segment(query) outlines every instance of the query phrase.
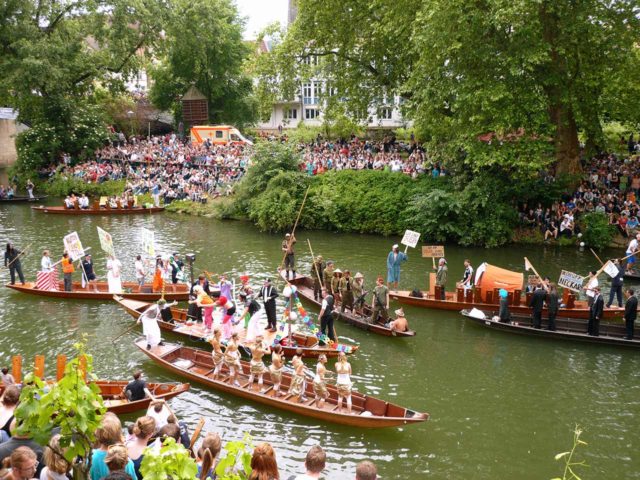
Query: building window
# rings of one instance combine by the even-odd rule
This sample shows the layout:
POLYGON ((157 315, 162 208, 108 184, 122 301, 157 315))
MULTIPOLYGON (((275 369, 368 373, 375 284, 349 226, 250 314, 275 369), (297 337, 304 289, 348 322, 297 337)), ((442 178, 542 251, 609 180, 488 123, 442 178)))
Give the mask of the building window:
POLYGON ((292 118, 293 120, 297 119, 297 109, 287 109, 285 113, 285 119, 291 120, 292 118))
POLYGON ((318 57, 315 55, 309 55, 303 58, 303 63, 306 65, 318 65, 318 57))
POLYGON ((304 84, 303 85, 303 102, 305 105, 308 104, 313 104, 312 87, 311 83, 306 83, 304 84))
POLYGON ((305 119, 314 119, 319 117, 319 110, 315 108, 306 108, 305 111, 305 119))
POLYGON ((379 118, 383 120, 390 120, 392 117, 392 108, 390 107, 385 107, 380 109, 379 118))

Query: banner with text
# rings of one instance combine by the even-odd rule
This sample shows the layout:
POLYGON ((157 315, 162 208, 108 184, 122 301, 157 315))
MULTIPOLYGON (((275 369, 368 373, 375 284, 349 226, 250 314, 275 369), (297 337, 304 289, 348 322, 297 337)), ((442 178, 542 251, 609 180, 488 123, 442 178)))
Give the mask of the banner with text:
POLYGON ((72 261, 76 261, 84 256, 84 249, 82 245, 77 232, 72 232, 63 238, 65 250, 69 255, 72 261))
POLYGON ((106 231, 97 226, 100 243, 102 250, 109 255, 113 255, 115 258, 115 252, 113 247, 113 243, 111 235, 106 231))
POLYGON ((155 256, 155 249, 154 244, 155 240, 155 236, 153 231, 146 228, 142 228, 142 247, 144 252, 151 256, 155 256))
POLYGON ((405 245, 412 248, 415 248, 418 242, 420 237, 420 233, 418 232, 413 231, 409 230, 406 230, 403 237, 401 241, 401 244, 405 245))
POLYGON ((429 258, 440 258, 445 257, 444 246, 422 246, 422 257, 429 258))
POLYGON ((583 285, 584 277, 580 275, 566 270, 562 270, 558 282, 558 286, 563 287, 576 292, 581 292, 583 285))
POLYGON ((619 273, 619 270, 617 266, 610 260, 608 260, 602 268, 608 275, 612 278, 616 277, 619 273))

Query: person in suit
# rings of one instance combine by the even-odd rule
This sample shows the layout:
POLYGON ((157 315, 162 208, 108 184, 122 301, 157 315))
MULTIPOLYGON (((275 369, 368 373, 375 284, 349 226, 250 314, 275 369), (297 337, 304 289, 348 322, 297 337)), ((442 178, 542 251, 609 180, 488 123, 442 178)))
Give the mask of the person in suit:
POLYGON ((588 334, 592 336, 599 336, 599 328, 600 320, 602 316, 604 308, 604 301, 600 293, 600 289, 601 288, 597 287, 593 290, 595 294, 593 303, 590 308, 590 315, 588 325, 588 334))
POLYGON ((618 307, 622 308, 623 305, 622 300, 622 292, 624 272, 624 268, 620 265, 620 261, 618 259, 614 259, 614 264, 618 270, 618 274, 612 278, 610 291, 609 295, 609 299, 606 306, 609 309, 613 303, 615 296, 617 299, 618 307))
POLYGON ((262 299, 264 305, 268 323, 267 330, 274 332, 276 331, 277 322, 276 307, 276 299, 278 295, 277 289, 272 285, 270 279, 266 279, 263 286, 260 290, 259 295, 262 299))
POLYGON ((626 339, 632 340, 634 335, 634 324, 637 317, 638 300, 633 289, 627 289, 627 299, 625 305, 625 310, 624 317, 626 328, 626 339))
POLYGON ((542 317, 542 313, 546 297, 546 293, 541 283, 538 283, 536 289, 533 293, 529 305, 533 310, 533 327, 537 329, 541 328, 542 317))
POLYGON ((548 315, 548 325, 547 329, 551 331, 556 331, 556 325, 555 320, 557 315, 559 302, 558 293, 555 283, 549 283, 549 292, 547 296, 546 300, 548 315))

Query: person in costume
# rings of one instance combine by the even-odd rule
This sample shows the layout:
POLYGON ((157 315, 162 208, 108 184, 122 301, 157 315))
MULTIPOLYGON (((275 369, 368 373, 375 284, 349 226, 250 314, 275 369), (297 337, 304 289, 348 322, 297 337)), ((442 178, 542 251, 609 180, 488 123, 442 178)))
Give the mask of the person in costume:
POLYGON ((163 271, 163 264, 162 259, 159 255, 156 259, 156 265, 153 278, 152 284, 152 288, 153 292, 161 292, 164 286, 163 271))
POLYGON ((288 394, 293 396, 297 396, 299 402, 303 402, 307 400, 304 396, 305 390, 305 374, 304 376, 305 366, 300 356, 295 355, 292 360, 292 365, 294 369, 294 373, 291 382, 288 392, 288 394))
POLYGON ((212 328, 213 322, 213 318, 212 316, 215 304, 213 300, 204 290, 201 286, 197 285, 193 289, 194 295, 195 293, 197 299, 188 301, 190 304, 195 303, 198 307, 202 309, 203 313, 203 317, 206 333, 210 333, 212 328))
POLYGON ((343 398, 346 399, 347 412, 351 413, 352 409, 352 401, 351 396, 352 384, 350 376, 351 376, 352 372, 351 366, 347 360, 346 354, 343 352, 339 352, 338 361, 335 366, 337 376, 337 380, 336 384, 338 396, 337 405, 339 411, 342 411, 342 402, 343 398))
POLYGON ((158 320, 161 319, 163 309, 168 308, 177 304, 177 300, 168 305, 165 299, 160 299, 157 303, 152 305, 143 312, 139 317, 137 321, 138 324, 142 323, 143 333, 145 335, 147 343, 147 349, 163 344, 158 320))
POLYGON ((329 395, 326 384, 325 376, 326 372, 325 364, 327 363, 327 359, 326 355, 322 354, 318 358, 318 362, 316 366, 316 372, 313 381, 313 389, 315 394, 316 404, 316 408, 322 408, 326 399, 329 395))
POLYGON ((233 331, 232 320, 236 312, 236 305, 232 301, 221 295, 218 300, 217 303, 218 306, 222 307, 223 311, 223 317, 222 321, 223 331, 223 336, 224 340, 228 340, 232 335, 233 331))
POLYGON ((398 284, 400 277, 400 269, 401 263, 406 262, 408 258, 405 252, 400 252, 398 244, 394 244, 392 248, 387 257, 387 279, 388 287, 394 290, 398 289, 398 284))
POLYGON ((221 338, 222 334, 220 329, 216 327, 213 331, 213 336, 209 338, 209 342, 212 346, 212 359, 214 366, 213 379, 217 380, 221 370, 223 364, 224 356, 222 349, 221 342, 221 338))
POLYGON ((265 315, 264 311, 260 305, 256 300, 249 297, 244 291, 239 294, 240 301, 244 303, 245 307, 241 317, 245 319, 245 325, 246 333, 245 337, 246 341, 250 342, 256 339, 260 335, 261 337, 261 321, 265 315))
POLYGON ((263 335, 260 335, 255 338, 255 344, 251 351, 252 357, 250 363, 249 389, 252 389, 255 376, 257 376, 259 389, 263 391, 263 378, 266 368, 263 359, 265 354, 270 354, 271 352, 270 348, 264 344, 264 339, 263 335))
POLYGON ((236 386, 240 386, 238 379, 238 375, 242 368, 240 361, 240 354, 238 348, 238 333, 233 333, 226 347, 224 354, 224 364, 228 367, 229 371, 230 384, 236 386))
POLYGON ((269 368, 270 378, 273 384, 274 391, 274 395, 278 396, 281 394, 279 390, 282 378, 282 371, 284 365, 282 355, 282 345, 276 345, 272 351, 272 360, 271 364, 269 368))
POLYGON ((121 275, 122 267, 121 263, 114 255, 110 255, 107 264, 107 277, 108 283, 109 293, 113 293, 118 294, 122 293, 121 275))

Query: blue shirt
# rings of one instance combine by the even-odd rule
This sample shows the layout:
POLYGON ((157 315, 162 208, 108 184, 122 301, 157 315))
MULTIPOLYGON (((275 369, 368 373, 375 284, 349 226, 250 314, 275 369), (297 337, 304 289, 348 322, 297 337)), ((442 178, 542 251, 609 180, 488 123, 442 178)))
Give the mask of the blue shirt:
MULTIPOLYGON (((105 462, 107 452, 96 448, 93 452, 90 474, 91 480, 100 480, 107 476, 110 472, 105 462)), ((133 462, 129 459, 124 471, 134 480, 139 480, 135 472, 135 471, 133 462)))

